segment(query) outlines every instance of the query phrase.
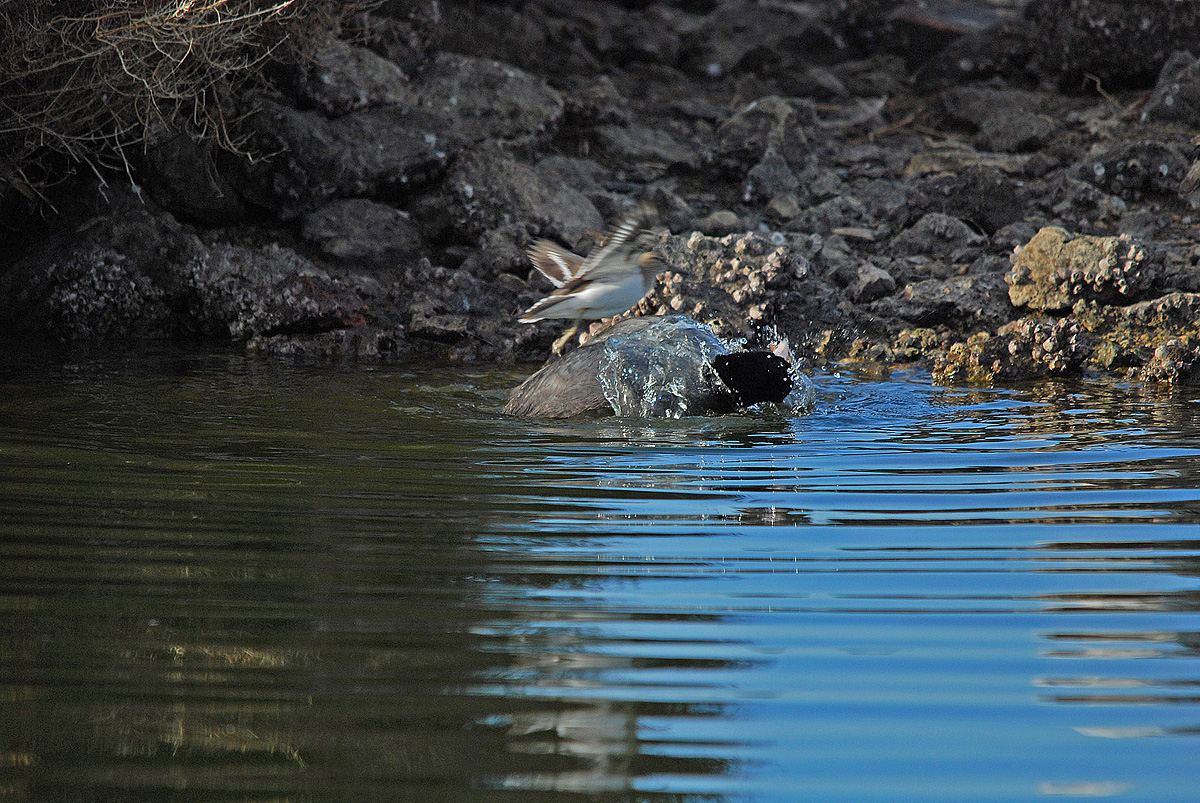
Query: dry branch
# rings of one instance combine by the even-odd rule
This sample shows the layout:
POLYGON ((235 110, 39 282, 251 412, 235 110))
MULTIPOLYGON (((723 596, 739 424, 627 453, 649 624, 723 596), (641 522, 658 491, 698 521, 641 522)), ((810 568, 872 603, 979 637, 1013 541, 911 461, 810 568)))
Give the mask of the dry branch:
POLYGON ((129 148, 143 147, 167 136, 183 134, 241 153, 245 142, 236 131, 236 90, 250 82, 262 82, 262 62, 287 41, 293 24, 305 13, 304 34, 313 35, 312 17, 339 3, 327 0, 17 0, 0 0, 0 192, 11 185, 29 194, 47 181, 46 156, 57 152, 93 168, 128 165, 129 148))

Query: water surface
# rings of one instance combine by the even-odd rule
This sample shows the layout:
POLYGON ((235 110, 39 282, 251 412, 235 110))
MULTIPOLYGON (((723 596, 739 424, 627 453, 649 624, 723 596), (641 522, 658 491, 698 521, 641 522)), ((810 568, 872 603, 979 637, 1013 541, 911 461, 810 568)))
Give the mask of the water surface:
POLYGON ((818 374, 818 412, 668 421, 596 420, 544 423, 507 419, 498 413, 519 372, 499 370, 289 369, 219 354, 75 361, 8 360, 0 385, 0 801, 120 800, 705 801, 1014 801, 1085 796, 1134 801, 1194 801, 1200 778, 1200 392, 1169 394, 1107 384, 1046 384, 998 390, 939 389, 917 374, 881 382, 818 374))

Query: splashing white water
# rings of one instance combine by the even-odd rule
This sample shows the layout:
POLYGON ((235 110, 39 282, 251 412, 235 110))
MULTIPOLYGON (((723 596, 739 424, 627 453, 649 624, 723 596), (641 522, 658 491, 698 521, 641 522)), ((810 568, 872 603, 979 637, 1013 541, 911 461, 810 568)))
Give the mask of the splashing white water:
MULTIPOLYGON (((713 358, 738 350, 718 337, 711 328, 684 316, 668 316, 646 329, 628 334, 612 336, 606 340, 598 373, 604 394, 616 414, 624 416, 677 418, 707 413, 719 408, 721 393, 728 393, 712 364, 713 358)), ((806 412, 812 409, 814 393, 811 382, 793 366, 789 373, 793 381, 793 389, 780 407, 792 412, 806 412)))

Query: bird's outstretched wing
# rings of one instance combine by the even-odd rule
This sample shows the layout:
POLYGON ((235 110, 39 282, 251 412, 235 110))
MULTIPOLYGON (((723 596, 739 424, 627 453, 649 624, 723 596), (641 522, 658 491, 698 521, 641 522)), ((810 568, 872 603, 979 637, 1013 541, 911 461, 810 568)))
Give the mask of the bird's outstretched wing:
POLYGON ((641 255, 652 250, 657 240, 648 227, 654 216, 654 210, 647 206, 641 206, 612 226, 599 246, 593 250, 583 262, 576 277, 601 278, 611 275, 625 273, 635 268, 641 255))
POLYGON ((554 284, 556 288, 563 286, 580 275, 585 262, 583 258, 551 241, 542 239, 534 242, 527 251, 528 257, 535 268, 554 284))

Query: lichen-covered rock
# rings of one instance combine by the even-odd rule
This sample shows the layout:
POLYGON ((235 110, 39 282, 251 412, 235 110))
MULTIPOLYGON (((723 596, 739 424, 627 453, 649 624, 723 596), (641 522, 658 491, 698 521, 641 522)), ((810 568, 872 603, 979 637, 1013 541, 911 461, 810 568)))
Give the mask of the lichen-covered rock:
POLYGON ((21 273, 23 286, 11 296, 6 292, 0 311, 21 329, 67 341, 122 339, 161 335, 168 327, 170 312, 164 301, 164 291, 124 255, 102 246, 86 246, 70 251, 58 259, 37 266, 37 278, 21 273))
POLYGON ((1009 295, 1012 305, 1040 311, 1060 311, 1070 309, 1078 300, 1094 300, 1106 303, 1133 303, 1154 285, 1157 272, 1157 259, 1150 247, 1127 236, 1111 237, 1075 236, 1060 227, 1045 227, 1014 254, 1012 269, 1008 275, 1009 295))
POLYGON ((1171 338, 1157 347, 1151 359, 1140 373, 1140 377, 1144 380, 1184 386, 1200 386, 1200 337, 1192 336, 1183 338, 1171 338))
POLYGON ((819 294, 811 291, 806 299, 801 289, 817 290, 809 283, 810 265, 804 254, 783 239, 775 241, 764 235, 751 232, 730 234, 718 237, 693 232, 687 236, 669 236, 657 249, 673 270, 662 277, 657 288, 634 310, 639 314, 662 312, 680 312, 710 325, 723 336, 747 336, 751 326, 775 322, 782 314, 802 314, 819 294))
POLYGON ((933 329, 923 327, 902 329, 893 340, 890 349, 894 359, 901 363, 914 362, 934 356, 940 349, 943 337, 933 329))
POLYGON ((291 250, 274 245, 256 248, 225 244, 213 244, 187 266, 188 295, 192 308, 190 318, 198 323, 205 333, 243 341, 255 335, 299 333, 306 334, 366 324, 369 311, 368 304, 355 288, 343 279, 331 275, 291 250))
POLYGON ((1172 363, 1165 358, 1178 353, 1173 347, 1163 350, 1168 343, 1200 341, 1200 293, 1174 292, 1153 299, 1124 306, 1107 306, 1093 302, 1079 301, 1072 310, 1072 317, 1097 338, 1097 345, 1089 360, 1097 368, 1105 371, 1124 374, 1131 379, 1149 381, 1176 381, 1170 376, 1181 375, 1177 370, 1174 374, 1166 370, 1172 363))
POLYGON ((385 361, 410 354, 413 349, 402 328, 366 325, 313 333, 299 333, 255 335, 246 342, 245 349, 248 354, 266 356, 306 363, 336 362, 347 360, 385 361))
POLYGON ((371 299, 384 295, 386 287, 362 274, 333 275, 290 249, 273 244, 258 247, 203 240, 165 213, 152 213, 131 197, 108 217, 95 219, 69 238, 51 240, 3 275, 14 287, 0 287, 0 317, 24 331, 44 332, 64 341, 144 339, 203 336, 225 341, 240 341, 277 334, 307 334, 360 326, 382 316, 371 309, 371 299))
POLYGON ((1182 331, 1188 327, 1200 334, 1200 293, 1190 292, 1173 292, 1156 298, 1124 307, 1113 311, 1125 322, 1151 330, 1161 331, 1165 330, 1182 331))

